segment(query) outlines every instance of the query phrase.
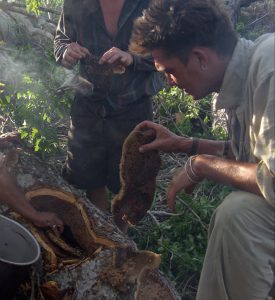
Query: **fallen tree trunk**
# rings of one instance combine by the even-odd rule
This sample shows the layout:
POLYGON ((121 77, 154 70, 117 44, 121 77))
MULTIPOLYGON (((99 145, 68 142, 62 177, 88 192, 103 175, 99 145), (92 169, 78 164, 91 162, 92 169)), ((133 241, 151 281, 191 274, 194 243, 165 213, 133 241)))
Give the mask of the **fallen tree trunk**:
MULTIPOLYGON (((20 148, 9 142, 4 142, 0 148, 5 157, 5 163, 19 186, 24 190, 26 197, 37 210, 55 212, 64 222, 65 230, 58 238, 51 229, 42 229, 34 226, 16 214, 8 211, 7 215, 26 225, 36 238, 42 249, 42 260, 36 272, 39 279, 37 288, 45 299, 109 299, 136 299, 140 300, 161 299, 169 300, 180 298, 170 282, 161 275, 157 269, 160 263, 160 256, 150 251, 138 250, 134 242, 121 232, 114 223, 111 217, 107 216, 90 203, 82 193, 70 186, 54 171, 31 152, 22 147, 20 148)), ((31 291, 25 288, 25 293, 30 293, 31 291)), ((40 299, 38 294, 35 299, 40 299)))

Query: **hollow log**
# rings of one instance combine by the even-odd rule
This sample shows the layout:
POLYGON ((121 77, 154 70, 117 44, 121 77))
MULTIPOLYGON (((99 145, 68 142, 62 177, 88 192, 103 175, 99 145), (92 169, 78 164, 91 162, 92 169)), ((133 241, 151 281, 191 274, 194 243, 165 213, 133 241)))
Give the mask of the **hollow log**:
MULTIPOLYGON (((42 258, 36 269, 38 290, 46 300, 75 299, 79 300, 100 299, 123 299, 127 300, 136 299, 142 300, 159 299, 181 299, 172 285, 158 270, 161 258, 158 254, 148 251, 138 250, 136 244, 119 230, 115 224, 112 217, 106 215, 89 202, 83 193, 69 185, 60 175, 33 153, 21 145, 11 143, 7 134, 4 142, 0 143, 0 150, 4 155, 4 162, 17 183, 23 190, 27 199, 37 210, 57 213, 64 223, 64 232, 57 237, 51 229, 42 229, 31 224, 22 217, 7 210, 7 215, 22 223, 33 233, 42 248, 42 258)), ((31 293, 30 284, 24 289, 24 293, 31 293)), ((35 299, 42 299, 37 295, 35 299)))

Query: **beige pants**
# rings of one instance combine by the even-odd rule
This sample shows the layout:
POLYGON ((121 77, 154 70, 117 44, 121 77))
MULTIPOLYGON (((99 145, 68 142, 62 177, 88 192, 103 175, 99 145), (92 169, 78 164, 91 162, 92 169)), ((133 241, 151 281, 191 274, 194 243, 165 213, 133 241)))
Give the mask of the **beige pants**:
POLYGON ((202 271, 196 300, 265 300, 273 282, 273 272, 275 265, 275 209, 265 202, 263 198, 247 192, 239 191, 228 195, 214 213, 212 217, 210 225, 208 246, 202 271))

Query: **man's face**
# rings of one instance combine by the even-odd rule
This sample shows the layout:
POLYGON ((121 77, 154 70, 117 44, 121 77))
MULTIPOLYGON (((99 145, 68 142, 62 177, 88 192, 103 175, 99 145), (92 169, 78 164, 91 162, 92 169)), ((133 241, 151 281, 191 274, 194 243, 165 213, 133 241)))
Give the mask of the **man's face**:
POLYGON ((207 83, 206 73, 203 69, 204 67, 198 57, 192 53, 190 55, 187 64, 184 64, 177 56, 171 57, 167 57, 164 51, 160 49, 152 50, 152 55, 154 59, 156 69, 161 72, 165 73, 169 85, 173 86, 177 86, 182 89, 186 91, 188 94, 192 95, 194 99, 200 99, 212 92, 211 87, 207 83))

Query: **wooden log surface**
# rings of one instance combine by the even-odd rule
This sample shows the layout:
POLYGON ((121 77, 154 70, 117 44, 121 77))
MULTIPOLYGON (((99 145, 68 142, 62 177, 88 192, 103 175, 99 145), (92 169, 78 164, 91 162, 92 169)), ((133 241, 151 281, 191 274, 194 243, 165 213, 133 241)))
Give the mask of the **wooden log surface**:
MULTIPOLYGON (((0 145, 0 150, 3 155, 3 161, 18 184, 25 193, 26 197, 37 210, 56 212, 63 221, 73 239, 73 243, 67 236, 54 237, 50 229, 45 230, 34 226, 22 218, 8 210, 5 214, 17 220, 27 227, 37 239, 42 249, 42 259, 38 265, 36 273, 39 278, 38 289, 45 299, 75 299, 79 300, 100 299, 130 299, 148 300, 159 299, 171 300, 180 298, 173 286, 158 270, 161 258, 158 254, 148 251, 139 250, 134 242, 126 235, 121 232, 115 224, 111 216, 107 216, 90 203, 83 193, 69 185, 59 174, 32 152, 19 143, 11 143, 8 134, 0 145), (148 296, 144 296, 151 283, 154 291, 148 296), (160 298, 165 294, 165 298, 160 298)), ((41 299, 37 295, 35 299, 41 299)))

